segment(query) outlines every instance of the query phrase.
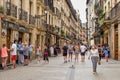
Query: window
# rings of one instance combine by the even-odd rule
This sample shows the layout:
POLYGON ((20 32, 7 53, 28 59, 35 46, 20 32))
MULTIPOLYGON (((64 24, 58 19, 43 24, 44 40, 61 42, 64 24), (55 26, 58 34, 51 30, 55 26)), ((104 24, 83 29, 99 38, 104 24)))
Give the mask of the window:
POLYGON ((110 9, 110 2, 108 2, 108 12, 110 9))
POLYGON ((32 2, 30 0, 29 9, 29 13, 31 16, 32 6, 32 2))

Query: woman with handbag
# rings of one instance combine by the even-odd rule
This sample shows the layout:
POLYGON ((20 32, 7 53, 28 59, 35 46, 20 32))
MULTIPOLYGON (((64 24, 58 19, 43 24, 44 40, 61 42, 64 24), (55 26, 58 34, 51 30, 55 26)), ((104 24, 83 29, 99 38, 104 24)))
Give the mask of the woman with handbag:
POLYGON ((99 55, 98 50, 95 45, 93 46, 92 47, 92 48, 90 52, 90 54, 88 58, 89 60, 91 56, 91 60, 93 65, 93 73, 96 73, 97 65, 97 64, 99 60, 99 55))

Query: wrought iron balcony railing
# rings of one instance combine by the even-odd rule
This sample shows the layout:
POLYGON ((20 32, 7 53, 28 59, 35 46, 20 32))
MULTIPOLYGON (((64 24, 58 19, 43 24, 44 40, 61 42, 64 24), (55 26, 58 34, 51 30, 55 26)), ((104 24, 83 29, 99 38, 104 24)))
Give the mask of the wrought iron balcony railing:
POLYGON ((39 26, 46 26, 46 21, 42 19, 40 19, 39 22, 39 26))
POLYGON ((29 24, 31 24, 35 25, 35 17, 31 15, 29 15, 29 24))
POLYGON ((9 2, 6 3, 6 9, 7 7, 6 11, 7 9, 6 13, 7 15, 12 16, 16 18, 17 18, 17 6, 9 2))
POLYGON ((117 17, 120 13, 120 2, 117 3, 119 4, 114 5, 116 6, 112 8, 110 12, 110 19, 117 17))
POLYGON ((24 20, 24 21, 28 22, 28 12, 20 8, 19 9, 19 18, 20 20, 24 20))

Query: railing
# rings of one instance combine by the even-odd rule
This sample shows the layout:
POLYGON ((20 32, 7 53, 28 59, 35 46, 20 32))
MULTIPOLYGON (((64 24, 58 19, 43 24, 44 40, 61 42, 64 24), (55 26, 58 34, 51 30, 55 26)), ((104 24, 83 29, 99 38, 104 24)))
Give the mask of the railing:
POLYGON ((6 5, 7 10, 6 13, 7 15, 12 16, 16 18, 17 18, 17 6, 9 2, 7 2, 6 5))
POLYGON ((29 24, 31 24, 35 25, 35 17, 34 17, 31 15, 29 15, 29 24))
POLYGON ((23 9, 19 9, 19 19, 22 20, 26 21, 27 23, 28 19, 28 12, 27 12, 24 10, 23 9))
POLYGON ((61 14, 58 8, 54 7, 56 11, 56 15, 60 18, 61 16, 61 14))
POLYGON ((39 25, 42 26, 46 26, 46 21, 42 19, 39 19, 39 25))
POLYGON ((112 8, 110 12, 110 19, 114 18, 120 14, 120 3, 119 1, 117 5, 114 5, 116 6, 112 8))

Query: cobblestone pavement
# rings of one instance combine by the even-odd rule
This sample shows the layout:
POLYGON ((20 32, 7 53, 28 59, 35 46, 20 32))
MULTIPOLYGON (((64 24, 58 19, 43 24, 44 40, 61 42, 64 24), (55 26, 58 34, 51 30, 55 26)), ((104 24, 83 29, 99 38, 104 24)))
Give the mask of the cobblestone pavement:
POLYGON ((86 60, 85 62, 71 63, 73 62, 69 63, 63 63, 63 57, 59 56, 60 57, 54 57, 50 58, 50 62, 49 64, 45 64, 43 61, 40 63, 39 64, 35 61, 34 61, 28 66, 20 66, 15 69, 6 70, 4 71, 0 71, 0 80, 120 80, 120 63, 119 61, 115 61, 111 59, 107 64, 103 58, 102 63, 101 65, 98 65, 98 69, 96 74, 93 74, 92 72, 92 68, 91 61, 87 59, 87 57, 86 56, 86 60), (72 65, 74 65, 73 69, 72 66, 72 65))

